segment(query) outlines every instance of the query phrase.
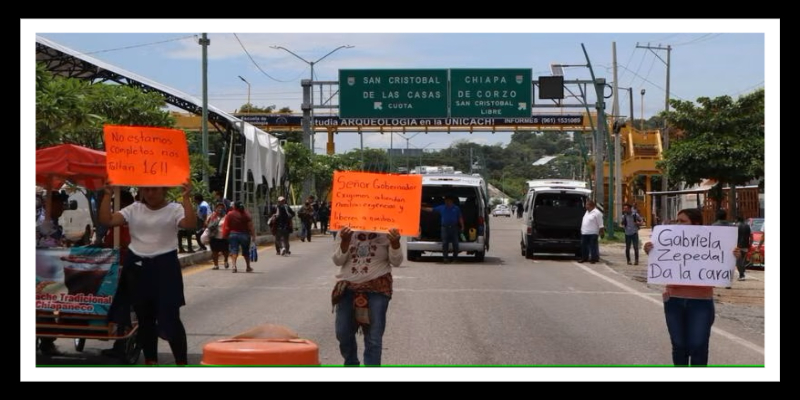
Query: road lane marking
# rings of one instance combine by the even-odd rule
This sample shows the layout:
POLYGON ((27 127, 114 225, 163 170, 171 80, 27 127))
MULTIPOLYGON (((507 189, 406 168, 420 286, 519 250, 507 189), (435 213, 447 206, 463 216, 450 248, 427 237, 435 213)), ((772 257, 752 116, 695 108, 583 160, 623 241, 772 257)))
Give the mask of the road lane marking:
MULTIPOLYGON (((663 301, 655 299, 635 289, 597 272, 582 264, 576 262, 572 263, 585 271, 610 283, 616 286, 624 291, 628 292, 659 306, 663 308, 663 301)), ((760 346, 735 335, 722 329, 712 326, 712 332, 722 336, 734 342, 750 349, 764 356, 764 348, 760 346)))

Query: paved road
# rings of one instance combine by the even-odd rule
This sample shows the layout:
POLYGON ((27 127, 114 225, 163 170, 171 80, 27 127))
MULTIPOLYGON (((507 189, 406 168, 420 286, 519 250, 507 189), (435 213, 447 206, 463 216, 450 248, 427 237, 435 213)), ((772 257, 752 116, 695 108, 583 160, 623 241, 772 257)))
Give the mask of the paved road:
MULTIPOLYGON (((527 260, 519 254, 517 219, 492 219, 493 247, 482 264, 468 261, 455 265, 440 264, 435 256, 395 269, 395 295, 390 306, 389 325, 384 343, 384 363, 391 365, 416 366, 493 365, 664 365, 669 363, 669 344, 659 300, 659 290, 620 272, 612 251, 603 246, 603 262, 592 265, 580 264, 569 258, 551 257, 547 259, 527 260)), ((311 243, 293 242, 291 257, 277 257, 271 245, 262 246, 255 274, 233 273, 225 270, 213 271, 206 262, 185 268, 186 293, 189 304, 181 311, 189 333, 190 363, 201 363, 203 345, 211 341, 228 338, 265 322, 286 326, 319 345, 322 365, 339 365, 341 360, 332 330, 333 316, 329 307, 335 269, 330 262, 331 236, 315 236, 311 243)), ((748 365, 764 363, 764 336, 731 319, 719 318, 712 340, 712 363, 748 365)), ((36 356, 38 365, 107 365, 115 363, 99 355, 99 351, 110 346, 108 342, 90 341, 83 353, 74 352, 69 341, 62 339, 58 341, 65 354, 59 357, 36 356)), ((172 363, 169 347, 162 341, 158 350, 162 363, 172 363)))

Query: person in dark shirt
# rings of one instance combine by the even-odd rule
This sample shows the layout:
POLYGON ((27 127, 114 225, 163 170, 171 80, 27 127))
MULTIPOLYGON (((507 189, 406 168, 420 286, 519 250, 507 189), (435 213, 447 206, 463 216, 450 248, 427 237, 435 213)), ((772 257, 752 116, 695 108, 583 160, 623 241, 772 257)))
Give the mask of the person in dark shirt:
POLYGON ((320 224, 320 229, 322 234, 327 234, 328 230, 331 210, 330 211, 330 206, 328 202, 323 202, 320 206, 318 213, 318 216, 320 224))
POLYGON ((421 207, 425 211, 437 211, 440 215, 442 250, 444 263, 456 262, 459 251, 459 234, 463 232, 464 228, 464 219, 460 208, 454 202, 458 199, 453 196, 445 196, 445 203, 434 207, 421 207), (452 257, 448 257, 449 250, 452 243, 452 257))
POLYGON ((744 221, 743 217, 739 216, 737 218, 738 231, 737 244, 741 255, 737 260, 737 269, 739 273, 739 281, 745 280, 745 273, 747 262, 746 257, 745 257, 752 244, 752 235, 750 226, 744 221))

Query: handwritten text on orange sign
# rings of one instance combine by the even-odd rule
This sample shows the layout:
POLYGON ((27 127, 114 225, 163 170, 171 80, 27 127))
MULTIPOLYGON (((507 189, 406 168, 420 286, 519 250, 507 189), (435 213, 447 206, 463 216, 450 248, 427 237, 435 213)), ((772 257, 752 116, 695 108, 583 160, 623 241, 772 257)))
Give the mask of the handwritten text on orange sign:
POLYGON ((184 131, 174 129, 150 127, 105 125, 104 133, 109 180, 116 185, 167 186, 179 185, 186 181, 189 175, 188 150, 184 131))
POLYGON ((418 232, 422 183, 420 175, 397 175, 344 171, 336 171, 334 174, 331 210, 331 229, 338 229, 346 225, 355 230, 374 231, 380 232, 397 227, 402 235, 413 235, 418 232))

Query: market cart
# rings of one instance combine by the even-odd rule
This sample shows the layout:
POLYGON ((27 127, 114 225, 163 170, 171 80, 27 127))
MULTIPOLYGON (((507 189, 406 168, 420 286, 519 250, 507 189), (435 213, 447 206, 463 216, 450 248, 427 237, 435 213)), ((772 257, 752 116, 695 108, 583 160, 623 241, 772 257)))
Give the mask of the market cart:
MULTIPOLYGON (((116 294, 121 272, 119 244, 119 227, 107 234, 114 234, 114 248, 96 246, 60 247, 60 243, 39 239, 37 231, 36 265, 36 326, 37 348, 43 338, 73 338, 76 352, 83 351, 87 338, 105 341, 124 340, 124 355, 120 361, 125 364, 136 364, 141 352, 136 340, 138 325, 133 317, 131 326, 121 329, 108 321, 109 312, 113 298, 116 294)), ((37 150, 36 161, 36 184, 45 188, 45 220, 50 222, 53 199, 49 195, 67 182, 92 190, 102 187, 106 179, 105 153, 76 145, 60 145, 37 150)), ((119 208, 118 194, 114 203, 115 210, 119 208)))

